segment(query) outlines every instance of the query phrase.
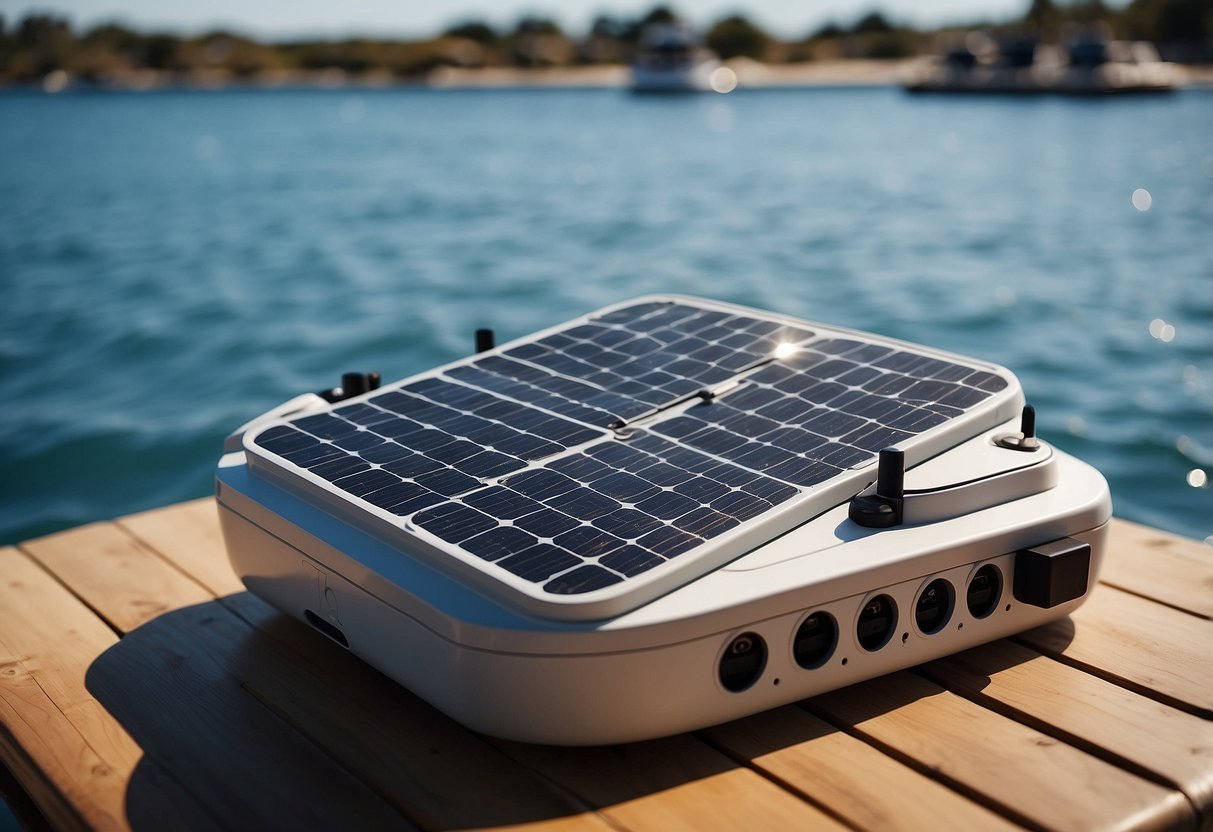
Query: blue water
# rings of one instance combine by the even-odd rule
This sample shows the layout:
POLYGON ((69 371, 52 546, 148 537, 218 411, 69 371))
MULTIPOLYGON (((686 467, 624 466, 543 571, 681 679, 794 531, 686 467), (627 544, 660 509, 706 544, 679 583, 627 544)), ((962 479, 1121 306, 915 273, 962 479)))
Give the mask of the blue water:
POLYGON ((637 294, 672 291, 704 295, 935 345, 1002 363, 1015 370, 1038 409, 1042 436, 1098 466, 1109 477, 1118 514, 1201 539, 1213 534, 1213 488, 1189 485, 1213 474, 1213 93, 1104 101, 921 98, 879 89, 748 92, 713 97, 642 99, 616 91, 303 91, 122 94, 0 93, 0 541, 11 541, 206 494, 225 432, 295 393, 333 385, 343 369, 378 369, 390 380, 466 354, 474 327, 492 324, 507 339, 637 294))

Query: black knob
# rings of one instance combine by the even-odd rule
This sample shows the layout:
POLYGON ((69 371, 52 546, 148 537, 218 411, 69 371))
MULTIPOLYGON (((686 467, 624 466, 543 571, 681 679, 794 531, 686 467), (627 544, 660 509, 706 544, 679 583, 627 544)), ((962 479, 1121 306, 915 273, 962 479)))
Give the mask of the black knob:
POLYGON ((342 398, 348 398, 359 395, 366 392, 369 388, 366 374, 354 372, 343 373, 341 382, 342 398))
POLYGON ((856 495, 850 502, 848 513, 851 520, 859 525, 870 528, 887 528, 900 525, 903 519, 904 485, 904 452, 895 448, 886 448, 880 452, 878 464, 876 494, 856 495))
POLYGON ((495 346, 495 335, 493 330, 488 328, 480 328, 475 331, 475 352, 480 353, 492 350, 495 346))
POLYGON ((994 443, 1001 447, 1011 450, 1030 452, 1037 450, 1040 446, 1036 436, 1036 416, 1034 407, 1026 404, 1021 413, 1021 430, 1019 434, 1003 434, 994 438, 994 443))

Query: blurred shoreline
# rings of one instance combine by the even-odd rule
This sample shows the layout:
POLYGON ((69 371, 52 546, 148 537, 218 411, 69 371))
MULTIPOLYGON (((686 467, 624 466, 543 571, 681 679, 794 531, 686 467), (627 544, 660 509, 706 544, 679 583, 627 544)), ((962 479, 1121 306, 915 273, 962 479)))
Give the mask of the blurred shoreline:
MULTIPOLYGON (((630 83, 630 68, 621 64, 527 68, 517 67, 438 67, 419 77, 405 79, 385 70, 355 73, 337 68, 316 70, 282 69, 242 76, 223 69, 200 69, 183 72, 149 69, 129 69, 100 78, 80 79, 62 70, 54 70, 38 81, 0 83, 0 90, 42 90, 51 94, 67 90, 104 90, 127 91, 248 89, 366 89, 393 88, 480 89, 549 88, 627 88, 630 83)), ((739 89, 896 86, 933 59, 926 56, 889 60, 867 59, 838 59, 789 64, 770 64, 738 57, 723 63, 735 72, 739 89)), ((1213 89, 1213 64, 1177 65, 1182 79, 1180 86, 1213 89)))

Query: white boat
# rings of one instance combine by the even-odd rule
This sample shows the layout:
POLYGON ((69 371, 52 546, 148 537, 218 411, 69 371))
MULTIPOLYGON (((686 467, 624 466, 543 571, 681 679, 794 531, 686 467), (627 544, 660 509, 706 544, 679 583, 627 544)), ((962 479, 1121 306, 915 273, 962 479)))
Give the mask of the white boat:
POLYGON ((1065 46, 1038 45, 1031 39, 1011 39, 996 47, 988 38, 971 34, 963 45, 948 52, 943 58, 908 80, 904 87, 911 92, 1091 95, 1170 92, 1179 85, 1179 76, 1173 64, 1162 62, 1152 43, 1109 40, 1097 32, 1087 32, 1070 40, 1065 46))
POLYGON ((693 30, 683 24, 675 23, 652 23, 642 33, 638 52, 632 66, 632 89, 636 92, 653 92, 668 93, 713 91, 713 75, 721 66, 719 58, 710 50, 703 46, 701 40, 693 30))

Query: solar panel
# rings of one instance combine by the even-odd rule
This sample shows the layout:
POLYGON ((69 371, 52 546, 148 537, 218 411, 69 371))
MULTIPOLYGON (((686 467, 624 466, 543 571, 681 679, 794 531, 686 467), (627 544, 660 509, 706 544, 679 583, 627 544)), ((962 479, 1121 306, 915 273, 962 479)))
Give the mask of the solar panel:
POLYGON ((693 579, 847 499, 868 484, 879 449, 896 445, 912 464, 1009 418, 1020 404, 1014 378, 998 368, 900 343, 695 299, 663 298, 623 304, 302 417, 281 421, 245 437, 252 470, 316 499, 351 522, 363 523, 408 553, 459 573, 476 585, 539 615, 579 618, 616 614, 693 579))

